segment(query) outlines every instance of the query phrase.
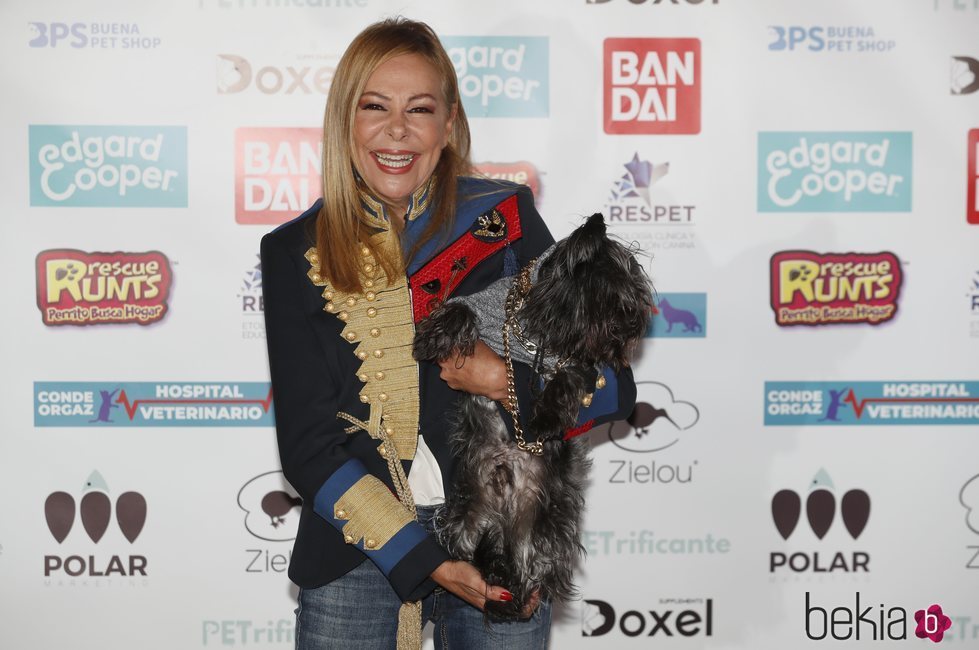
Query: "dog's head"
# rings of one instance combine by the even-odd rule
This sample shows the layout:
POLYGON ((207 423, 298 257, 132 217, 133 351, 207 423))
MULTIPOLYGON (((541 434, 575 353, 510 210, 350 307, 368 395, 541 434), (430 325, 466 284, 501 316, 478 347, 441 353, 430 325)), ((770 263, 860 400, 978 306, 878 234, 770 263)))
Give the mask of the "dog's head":
POLYGON ((602 214, 593 214, 587 221, 554 247, 549 256, 540 263, 537 276, 520 313, 520 319, 525 333, 544 347, 546 354, 588 365, 605 365, 617 370, 626 365, 633 348, 647 331, 652 305, 652 288, 649 278, 632 253, 623 245, 607 236, 602 214))

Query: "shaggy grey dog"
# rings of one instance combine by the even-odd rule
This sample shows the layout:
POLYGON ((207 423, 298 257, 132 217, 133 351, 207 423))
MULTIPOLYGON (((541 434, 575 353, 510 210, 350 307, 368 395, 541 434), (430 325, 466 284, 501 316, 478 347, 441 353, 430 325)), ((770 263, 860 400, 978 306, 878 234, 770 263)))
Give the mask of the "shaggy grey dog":
POLYGON ((480 337, 507 362, 512 397, 512 359, 534 368, 536 395, 525 433, 520 425, 517 405, 511 399, 506 417, 497 403, 476 394, 463 397, 449 439, 459 460, 452 497, 436 512, 436 531, 451 556, 474 563, 489 583, 506 587, 515 596, 511 602, 487 602, 486 611, 493 619, 516 620, 535 590, 544 598, 561 601, 574 597, 573 569, 583 550, 578 537, 583 504, 583 489, 588 469, 587 442, 579 437, 565 440, 565 433, 576 425, 580 405, 602 384, 600 369, 603 365, 617 371, 626 365, 633 348, 646 332, 652 308, 652 287, 644 271, 627 247, 607 237, 603 216, 597 213, 565 239, 555 244, 516 276, 501 279, 480 293, 447 301, 417 326, 413 352, 417 360, 443 360, 456 352, 468 357, 480 337), (502 418, 515 416, 516 440, 512 439, 502 418))

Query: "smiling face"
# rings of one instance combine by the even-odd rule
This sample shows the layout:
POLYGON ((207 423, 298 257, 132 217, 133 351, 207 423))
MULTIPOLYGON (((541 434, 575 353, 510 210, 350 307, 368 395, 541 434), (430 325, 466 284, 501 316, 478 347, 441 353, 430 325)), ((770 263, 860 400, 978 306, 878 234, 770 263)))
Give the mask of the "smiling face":
POLYGON ((376 68, 369 78, 357 103, 353 128, 353 160, 355 168, 375 195, 390 208, 392 217, 403 218, 412 193, 426 183, 432 174, 447 143, 455 115, 455 107, 446 104, 437 70, 424 58, 416 54, 403 54, 390 59, 376 68))

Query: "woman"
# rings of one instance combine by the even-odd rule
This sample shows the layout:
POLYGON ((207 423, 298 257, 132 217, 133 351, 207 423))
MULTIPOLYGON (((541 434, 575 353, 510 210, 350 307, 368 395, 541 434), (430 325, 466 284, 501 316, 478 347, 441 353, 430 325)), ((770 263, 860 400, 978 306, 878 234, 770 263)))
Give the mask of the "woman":
MULTIPOLYGON (((499 400, 507 398, 504 362, 483 344, 468 358, 416 364, 410 356, 415 323, 447 296, 471 294, 528 263, 553 242, 525 187, 469 177, 469 130, 451 61, 428 25, 401 19, 374 24, 356 37, 339 63, 328 98, 324 126, 324 198, 303 215, 264 237, 261 250, 268 347, 280 457, 285 475, 304 500, 289 576, 300 588, 296 633, 297 649, 418 647, 422 619, 435 621, 439 648, 544 648, 550 625, 549 603, 541 603, 523 622, 486 625, 481 610, 487 600, 509 600, 505 585, 488 585, 472 565, 450 559, 431 533, 431 513, 452 486, 453 459, 446 440, 445 420, 461 390, 499 400)), ((515 364, 519 402, 530 404, 530 370, 515 364)), ((619 382, 621 410, 630 408, 635 392, 630 376, 619 382)), ((588 414, 608 421, 622 413, 588 414)))

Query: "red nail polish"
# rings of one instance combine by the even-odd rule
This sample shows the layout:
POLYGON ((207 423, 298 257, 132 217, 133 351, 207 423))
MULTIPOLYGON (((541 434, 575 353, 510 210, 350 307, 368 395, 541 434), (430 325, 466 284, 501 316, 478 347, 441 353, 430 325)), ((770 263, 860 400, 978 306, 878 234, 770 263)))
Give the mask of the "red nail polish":
POLYGON ((505 590, 501 593, 500 598, 504 601, 505 601, 509 602, 513 600, 513 596, 512 595, 509 591, 505 590))

